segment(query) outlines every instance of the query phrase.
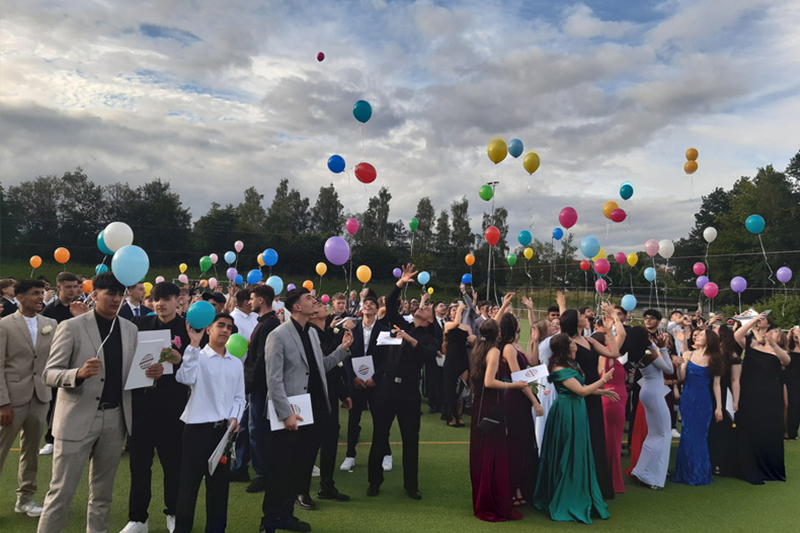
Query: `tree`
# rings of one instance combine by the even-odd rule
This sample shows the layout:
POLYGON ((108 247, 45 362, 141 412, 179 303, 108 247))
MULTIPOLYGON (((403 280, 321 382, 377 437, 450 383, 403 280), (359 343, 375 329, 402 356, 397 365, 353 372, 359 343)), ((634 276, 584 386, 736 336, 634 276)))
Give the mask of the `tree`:
POLYGON ((433 247, 436 253, 439 255, 440 259, 451 258, 450 228, 449 221, 449 214, 447 210, 442 210, 436 222, 436 230, 434 246, 433 247))
POLYGON ((308 229, 310 221, 309 216, 309 207, 310 203, 308 198, 303 198, 297 190, 293 189, 289 190, 289 184, 288 179, 281 179, 271 205, 267 212, 266 225, 267 230, 270 235, 294 235, 304 233, 308 229))
POLYGON ((793 157, 790 161, 784 173, 795 180, 795 188, 800 190, 800 151, 798 151, 793 157))
POLYGON ((19 236, 19 232, 17 222, 10 210, 10 206, 6 200, 6 195, 4 187, 0 183, 0 243, 8 243, 15 242, 19 236))
POLYGON ((415 238, 415 252, 421 254, 426 254, 432 251, 434 233, 435 215, 435 211, 429 197, 423 197, 418 203, 415 217, 419 223, 415 238))
POLYGON ((216 253, 220 256, 232 248, 233 242, 237 239, 236 228, 239 222, 237 210, 232 204, 228 204, 224 208, 220 208, 220 204, 212 202, 209 212, 199 218, 195 223, 193 233, 193 245, 195 250, 200 250, 204 255, 208 253, 216 253))
POLYGON ((257 234, 263 232, 267 218, 267 214, 262 204, 264 196, 258 192, 256 188, 252 186, 244 190, 244 201, 237 206, 238 224, 236 229, 242 232, 257 234))
POLYGON ((451 205, 451 214, 452 224, 451 243, 457 256, 463 256, 472 251, 475 242, 475 238, 470 225, 470 218, 468 213, 469 207, 469 203, 466 197, 462 197, 461 201, 454 201, 451 205))
POLYGON ((361 217, 362 219, 361 224, 362 228, 356 235, 358 243, 364 242, 375 243, 386 245, 390 242, 389 237, 390 229, 388 220, 390 209, 390 203, 392 196, 386 188, 382 187, 379 191, 378 195, 370 198, 368 203, 368 207, 361 217))
POLYGON ((50 247, 59 244, 59 199, 61 195, 61 183, 58 177, 52 176, 39 176, 33 180, 23 182, 16 186, 9 187, 6 199, 10 218, 14 218, 19 234, 19 242, 35 245, 42 248, 50 247))
POLYGON ((500 238, 495 246, 495 250, 503 259, 507 254, 509 249, 507 239, 509 228, 507 221, 508 213, 504 206, 495 208, 494 216, 488 213, 483 213, 482 229, 485 231, 489 226, 494 225, 500 231, 500 238))
MULTIPOLYGON (((135 206, 135 214, 141 225, 133 228, 136 242, 145 247, 150 246, 161 252, 150 260, 156 264, 173 264, 180 259, 185 259, 185 252, 190 250, 191 241, 191 215, 189 209, 183 207, 180 195, 172 191, 170 182, 156 179, 137 187, 136 192, 139 201, 135 206)), ((199 251, 204 255, 210 252, 199 251)))
POLYGON ((321 187, 319 193, 316 203, 311 211, 311 231, 327 237, 340 234, 344 221, 344 207, 340 201, 338 193, 332 183, 327 187, 321 187))

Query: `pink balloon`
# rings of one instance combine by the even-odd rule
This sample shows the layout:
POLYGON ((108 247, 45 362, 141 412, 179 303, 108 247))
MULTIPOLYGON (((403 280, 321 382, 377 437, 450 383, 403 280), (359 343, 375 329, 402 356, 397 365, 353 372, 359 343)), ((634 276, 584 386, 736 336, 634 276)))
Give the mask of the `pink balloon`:
POLYGON ((237 253, 241 252, 244 246, 244 244, 241 240, 237 240, 234 245, 234 247, 237 253))
POLYGON ((607 259, 601 258, 594 262, 594 269, 598 274, 603 275, 607 274, 610 270, 610 264, 607 259))
POLYGON ((329 302, 329 297, 327 294, 325 294, 321 296, 321 301, 326 304, 329 302))
POLYGON ((607 289, 607 282, 603 279, 599 279, 595 282, 595 286, 598 293, 602 293, 606 291, 607 289))
POLYGON ((711 282, 707 282, 703 288, 703 292, 705 296, 711 299, 715 298, 718 294, 719 290, 717 284, 711 282))
POLYGON ((564 207, 559 214, 559 219, 560 225, 566 229, 570 228, 576 224, 578 217, 577 213, 575 209, 571 207, 564 207))
POLYGON ((155 280, 156 284, 161 283, 165 281, 165 278, 162 276, 157 276, 155 280))
POLYGON ((211 277, 208 281, 209 288, 212 290, 217 286, 218 282, 216 278, 215 277, 211 277))
POLYGON ((359 227, 359 223, 355 218, 351 218, 346 221, 346 230, 347 230, 349 234, 353 235, 354 234, 358 231, 359 227))
POLYGON ((657 254, 659 250, 659 246, 660 246, 658 241, 654 239, 650 239, 645 242, 644 248, 648 256, 653 257, 657 254))
POLYGON ((218 259, 218 255, 214 253, 212 253, 208 255, 212 261, 212 264, 217 264, 218 259))
POLYGON ((613 210, 610 214, 610 218, 613 222, 618 223, 623 222, 627 216, 626 212, 622 209, 618 209, 613 210))
POLYGON ((188 283, 188 276, 185 274, 180 274, 178 278, 181 283, 186 284, 188 283))
POLYGON ((693 271, 695 275, 700 276, 704 274, 706 270, 706 268, 704 264, 700 262, 698 262, 693 265, 693 271))
POLYGON ((620 264, 625 264, 627 260, 627 255, 623 252, 618 252, 615 256, 616 261, 620 264))

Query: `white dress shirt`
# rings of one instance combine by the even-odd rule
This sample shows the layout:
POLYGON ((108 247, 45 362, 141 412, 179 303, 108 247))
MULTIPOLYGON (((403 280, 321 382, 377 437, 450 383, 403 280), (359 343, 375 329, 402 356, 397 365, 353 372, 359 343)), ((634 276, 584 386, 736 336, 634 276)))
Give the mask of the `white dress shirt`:
POLYGON ((181 366, 176 375, 177 381, 190 387, 191 394, 184 411, 180 418, 185 424, 196 424, 221 421, 233 418, 240 420, 245 406, 245 396, 243 366, 241 361, 226 351, 225 356, 221 356, 208 345, 201 350, 193 346, 186 347, 181 366))
POLYGON ((38 320, 37 316, 31 317, 27 317, 23 315, 23 319, 24 318, 31 336, 32 341, 34 349, 36 348, 36 345, 38 333, 38 320))
POLYGON ((363 333, 364 351, 364 355, 372 355, 368 352, 370 340, 374 326, 376 325, 374 321, 371 326, 368 327, 363 321, 362 323, 363 333))
POLYGON ((239 334, 243 335, 248 341, 251 339, 252 333, 258 323, 258 315, 255 313, 246 314, 238 308, 236 308, 230 313, 238 330, 239 334))

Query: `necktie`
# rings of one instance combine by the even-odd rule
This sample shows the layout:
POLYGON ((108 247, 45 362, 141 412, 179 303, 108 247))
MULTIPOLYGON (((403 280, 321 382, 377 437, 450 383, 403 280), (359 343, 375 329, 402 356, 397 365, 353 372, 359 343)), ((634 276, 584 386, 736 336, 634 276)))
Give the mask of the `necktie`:
POLYGON ((140 315, 140 311, 139 307, 135 307, 134 309, 133 307, 133 313, 135 317, 139 317, 140 315))

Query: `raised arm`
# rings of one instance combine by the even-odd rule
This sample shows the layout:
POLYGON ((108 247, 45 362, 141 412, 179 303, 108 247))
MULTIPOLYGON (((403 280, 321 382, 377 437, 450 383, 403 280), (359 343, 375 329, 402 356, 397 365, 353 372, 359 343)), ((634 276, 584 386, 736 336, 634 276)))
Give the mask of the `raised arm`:
POLYGON ((557 291, 556 295, 556 299, 559 309, 559 313, 562 314, 566 311, 567 308, 566 303, 566 299, 564 293, 561 291, 557 291))
MULTIPOLYGON (((590 395, 596 394, 603 390, 602 387, 613 377, 613 368, 602 375, 600 379, 589 385, 583 385, 575 378, 570 378, 564 381, 563 380, 563 385, 571 391, 580 396, 584 397, 590 395)), ((615 400, 620 397, 612 391, 603 391, 612 393, 606 396, 615 400)))
POLYGON ((739 345, 743 348, 746 348, 746 338, 747 334, 759 320, 768 316, 764 313, 760 313, 758 317, 752 320, 738 329, 734 333, 734 338, 739 345))
POLYGON ((402 270, 401 276, 396 283, 395 287, 386 299, 386 314, 392 326, 399 326, 403 327, 406 323, 405 319, 400 315, 397 309, 398 298, 402 289, 408 283, 412 281, 417 273, 413 264, 407 264, 402 270))
POLYGON ((532 326, 531 327, 529 340, 528 345, 527 357, 528 361, 531 366, 535 366, 539 365, 539 331, 537 327, 531 322, 532 326))
POLYGON ((526 296, 522 296, 521 300, 523 304, 526 308, 528 312, 528 320, 530 325, 533 326, 535 319, 533 308, 533 303, 531 299, 526 296))

